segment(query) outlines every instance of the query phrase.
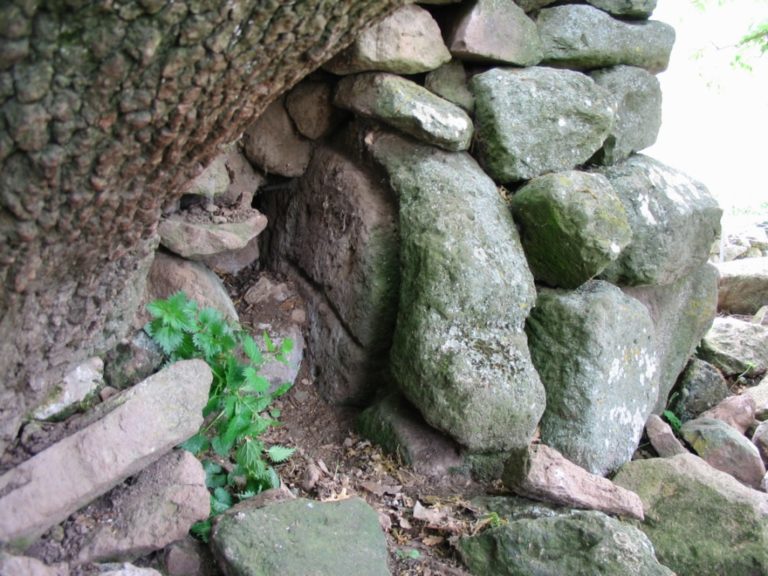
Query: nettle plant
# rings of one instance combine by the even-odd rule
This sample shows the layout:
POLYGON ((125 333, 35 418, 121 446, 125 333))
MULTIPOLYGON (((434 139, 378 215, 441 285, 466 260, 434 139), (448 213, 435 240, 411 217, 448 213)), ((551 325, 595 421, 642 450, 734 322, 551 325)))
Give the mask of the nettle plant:
POLYGON ((198 358, 207 362, 213 374, 209 400, 203 411, 205 423, 199 432, 180 446, 201 458, 206 475, 206 483, 211 493, 211 517, 192 526, 193 534, 206 541, 211 529, 211 518, 229 508, 235 503, 267 489, 280 486, 279 476, 271 465, 286 461, 296 449, 275 445, 268 447, 259 439, 270 427, 278 425, 279 411, 271 406, 274 400, 288 391, 292 383, 286 383, 270 392, 270 382, 258 372, 268 357, 285 363, 294 343, 285 338, 278 347, 264 332, 264 353, 249 333, 228 323, 216 309, 200 308, 181 291, 166 299, 153 301, 147 307, 153 319, 143 328, 163 350, 171 361, 198 358))

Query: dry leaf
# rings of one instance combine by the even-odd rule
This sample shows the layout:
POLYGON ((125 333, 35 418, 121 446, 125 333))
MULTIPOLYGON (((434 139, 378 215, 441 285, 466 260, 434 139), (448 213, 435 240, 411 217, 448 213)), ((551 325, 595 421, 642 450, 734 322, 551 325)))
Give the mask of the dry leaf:
POLYGON ((440 525, 445 518, 446 514, 447 513, 436 510, 423 507, 420 502, 417 501, 414 506, 413 511, 414 518, 424 521, 431 525, 440 525))
POLYGON ((412 526, 408 520, 404 517, 400 517, 399 519, 399 523, 400 527, 406 530, 411 530, 412 526))
POLYGON ((427 536, 421 541, 427 546, 434 546, 443 543, 445 540, 445 538, 441 536, 430 535, 432 536, 427 536))
POLYGON ((360 484, 364 489, 380 497, 386 494, 394 495, 398 495, 403 486, 395 485, 387 485, 372 481, 362 481, 360 484))

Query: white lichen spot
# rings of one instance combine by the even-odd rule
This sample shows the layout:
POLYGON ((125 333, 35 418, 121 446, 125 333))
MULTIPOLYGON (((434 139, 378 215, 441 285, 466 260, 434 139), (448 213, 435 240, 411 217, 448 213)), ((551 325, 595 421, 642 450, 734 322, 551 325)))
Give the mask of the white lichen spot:
POLYGON ((657 221, 650 209, 650 199, 648 195, 641 195, 639 199, 640 205, 640 213, 643 217, 648 223, 653 225, 657 224, 657 221))
POLYGON ((609 248, 611 253, 615 255, 618 255, 621 251, 621 247, 615 242, 611 242, 610 248, 609 248))
POLYGON ((557 122, 559 127, 563 127, 566 126, 567 123, 565 118, 561 117, 560 117, 557 122))

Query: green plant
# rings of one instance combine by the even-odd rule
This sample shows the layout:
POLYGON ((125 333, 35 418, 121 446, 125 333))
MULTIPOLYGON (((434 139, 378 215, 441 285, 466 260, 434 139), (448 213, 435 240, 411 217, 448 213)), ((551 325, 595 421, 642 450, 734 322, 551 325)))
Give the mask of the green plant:
MULTIPOLYGON (((272 401, 289 390, 291 383, 284 384, 274 391, 270 391, 270 382, 258 372, 265 361, 265 355, 286 363, 293 346, 291 339, 284 339, 278 347, 265 332, 263 336, 265 354, 261 350, 251 335, 245 331, 228 323, 216 309, 200 308, 183 293, 179 292, 164 300, 153 301, 146 307, 153 318, 145 327, 145 331, 161 346, 170 361, 197 358, 205 360, 211 368, 213 379, 208 402, 203 411, 205 422, 203 429, 180 446, 201 458, 206 474, 206 484, 211 492, 211 516, 221 513, 238 501, 252 496, 266 489, 279 486, 279 477, 271 465, 283 462, 293 454, 294 449, 276 445, 267 448, 259 438, 272 426, 278 425, 279 411, 270 408, 272 401)), ((210 518, 193 526, 192 533, 206 541, 212 524, 210 518)))
POLYGON ((678 416, 671 410, 668 409, 663 411, 663 415, 664 417, 670 425, 675 434, 679 434, 682 424, 682 422, 678 416))

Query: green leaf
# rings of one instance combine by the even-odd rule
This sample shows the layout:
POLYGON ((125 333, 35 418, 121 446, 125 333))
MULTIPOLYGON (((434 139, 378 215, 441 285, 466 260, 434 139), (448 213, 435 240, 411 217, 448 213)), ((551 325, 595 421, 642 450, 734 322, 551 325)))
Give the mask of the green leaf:
POLYGON ((212 522, 209 518, 205 520, 196 522, 191 526, 190 531, 192 536, 205 543, 209 542, 210 535, 212 528, 212 522))
POLYGON ((675 413, 670 410, 664 410, 663 415, 670 425, 675 432, 679 433, 682 425, 681 421, 675 413))
POLYGON ((267 451, 270 460, 274 463, 280 463, 285 461, 289 459, 294 453, 296 449, 278 445, 272 445, 267 451))
POLYGON ((220 436, 215 436, 211 441, 211 445, 216 454, 223 457, 228 457, 230 451, 232 447, 232 443, 228 443, 220 436))
POLYGON ((283 395, 289 391, 292 386, 292 383, 286 382, 279 387, 271 394, 271 398, 275 399, 283 395))
POLYGON ((215 489, 211 497, 211 508, 213 514, 219 514, 229 509, 233 504, 233 500, 231 495, 223 486, 215 489))
POLYGON ((244 377, 244 384, 242 388, 245 391, 257 394, 262 394, 268 391, 270 383, 266 378, 258 374, 257 370, 253 366, 249 366, 243 371, 244 377))
POLYGON ((263 338, 265 345, 266 351, 272 354, 273 353, 275 352, 275 346, 271 339, 266 331, 264 331, 263 334, 263 338))
POLYGON ((162 320, 163 324, 167 325, 175 330, 182 331, 192 332, 196 330, 196 318, 197 306, 195 302, 188 299, 184 292, 178 292, 164 300, 156 300, 147 304, 147 309, 153 317, 162 320))
POLYGON ((153 325, 151 324, 151 328, 150 335, 163 350, 165 354, 170 356, 183 342, 183 333, 177 329, 165 324, 153 325))
POLYGON ((232 447, 245 430, 248 428, 251 423, 251 415, 249 414, 239 413, 226 423, 226 428, 221 436, 224 443, 228 446, 232 447))
POLYGON ((206 450, 210 447, 210 442, 204 434, 199 432, 187 440, 180 445, 181 448, 190 452, 193 454, 197 454, 206 450))
POLYGON ((210 460, 203 460, 203 466, 206 476, 205 484, 210 489, 226 486, 226 474, 221 466, 210 460))
POLYGON ((252 363, 258 367, 263 363, 263 358, 261 352, 252 336, 246 333, 242 338, 242 343, 243 351, 252 363))
POLYGON ((237 462, 247 471, 249 475, 257 475, 264 467, 261 456, 262 446, 260 442, 250 440, 246 440, 238 450, 236 457, 237 462))

